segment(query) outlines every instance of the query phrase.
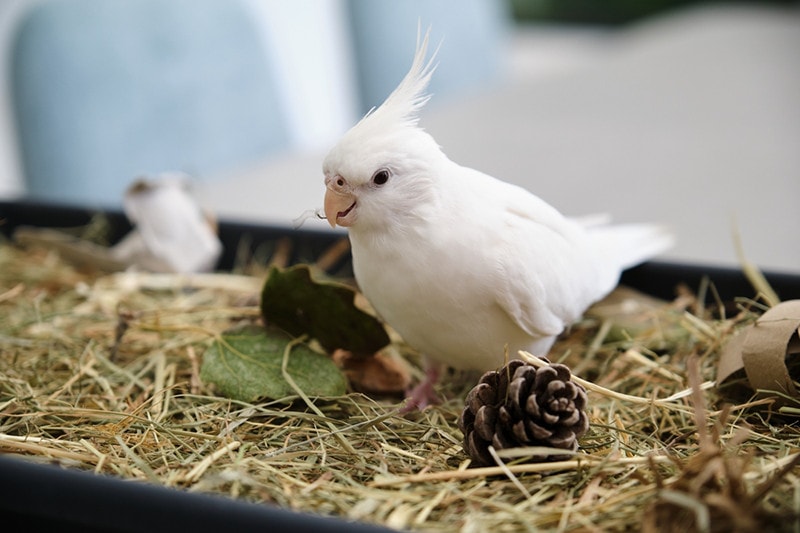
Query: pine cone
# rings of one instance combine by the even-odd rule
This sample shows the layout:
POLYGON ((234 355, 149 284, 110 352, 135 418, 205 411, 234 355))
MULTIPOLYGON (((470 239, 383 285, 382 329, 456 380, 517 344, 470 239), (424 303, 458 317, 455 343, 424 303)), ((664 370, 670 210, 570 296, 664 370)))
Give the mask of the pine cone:
MULTIPOLYGON (((473 460, 474 465, 490 465, 495 463, 487 448, 491 444, 496 450, 527 446, 543 446, 573 451, 578 449, 578 439, 588 430, 589 424, 585 409, 587 402, 586 390, 580 385, 571 381, 571 370, 563 364, 551 364, 547 367, 538 368, 522 361, 513 360, 498 371, 491 371, 484 374, 477 385, 468 393, 465 407, 458 421, 459 427, 464 435, 464 448, 473 460)), ((537 458, 543 460, 557 458, 550 456, 537 458)))

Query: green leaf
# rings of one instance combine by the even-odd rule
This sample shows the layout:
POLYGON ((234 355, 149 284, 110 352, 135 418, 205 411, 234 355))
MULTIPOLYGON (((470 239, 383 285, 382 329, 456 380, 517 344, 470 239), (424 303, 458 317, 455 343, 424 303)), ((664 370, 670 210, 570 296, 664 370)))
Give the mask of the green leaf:
MULTIPOLYGON (((297 394, 285 379, 282 370, 282 363, 287 346, 294 341, 290 335, 275 328, 264 328, 256 326, 249 326, 238 330, 224 333, 205 352, 201 369, 201 380, 214 384, 222 395, 238 400, 251 402, 261 398, 280 399, 297 394)), ((291 348, 286 371, 307 396, 337 396, 346 393, 346 379, 329 357, 314 351, 302 343, 297 343, 291 348)))
POLYGON ((354 303, 355 291, 342 283, 314 281, 307 265, 297 265, 284 270, 272 268, 262 290, 261 307, 262 314, 267 323, 274 324, 294 335, 298 336, 306 334, 316 339, 329 352, 339 349, 347 350, 357 355, 371 355, 391 342, 381 322, 371 315, 357 308, 354 303))

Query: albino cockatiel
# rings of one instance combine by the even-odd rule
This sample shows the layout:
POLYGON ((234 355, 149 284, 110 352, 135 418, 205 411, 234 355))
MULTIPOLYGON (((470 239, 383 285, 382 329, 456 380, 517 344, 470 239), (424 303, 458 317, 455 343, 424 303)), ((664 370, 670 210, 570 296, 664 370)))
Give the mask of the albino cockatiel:
POLYGON ((191 195, 190 186, 190 176, 181 172, 164 172, 155 176, 137 178, 126 191, 123 201, 124 211, 128 218, 136 227, 110 250, 112 257, 128 265, 154 272, 199 273, 213 270, 222 251, 222 245, 217 235, 216 224, 209 219, 191 195))
POLYGON ((380 107, 371 111, 341 138, 324 160, 325 192, 324 209, 329 225, 348 227, 355 276, 358 286, 380 316, 427 359, 427 379, 410 394, 411 403, 421 407, 434 398, 432 388, 443 365, 466 369, 489 370, 502 366, 506 352, 513 358, 520 349, 544 356, 557 336, 591 305, 615 288, 622 270, 643 261, 669 247, 672 238, 661 228, 649 225, 606 226, 585 224, 568 218, 530 192, 449 160, 430 135, 418 126, 418 113, 429 97, 424 93, 434 69, 431 61, 425 62, 428 36, 419 45, 409 73, 380 107))

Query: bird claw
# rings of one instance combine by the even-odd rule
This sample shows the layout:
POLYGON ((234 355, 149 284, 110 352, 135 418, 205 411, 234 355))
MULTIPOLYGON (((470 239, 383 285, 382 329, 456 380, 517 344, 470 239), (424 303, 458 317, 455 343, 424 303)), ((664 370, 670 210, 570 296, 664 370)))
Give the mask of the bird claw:
POLYGON ((401 414, 412 412, 417 410, 422 411, 426 406, 440 404, 441 400, 435 390, 434 386, 438 380, 440 371, 439 366, 431 366, 426 369, 426 377, 406 394, 406 402, 401 410, 401 414))

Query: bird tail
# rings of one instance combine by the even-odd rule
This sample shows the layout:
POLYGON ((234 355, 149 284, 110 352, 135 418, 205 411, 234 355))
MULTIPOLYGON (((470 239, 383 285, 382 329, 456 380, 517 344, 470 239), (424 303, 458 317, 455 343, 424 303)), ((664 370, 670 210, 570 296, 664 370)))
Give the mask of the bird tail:
POLYGON ((632 224, 598 225, 591 225, 587 228, 602 252, 606 256, 622 270, 632 267, 648 260, 662 253, 672 247, 674 243, 674 236, 668 228, 655 224, 632 224))

